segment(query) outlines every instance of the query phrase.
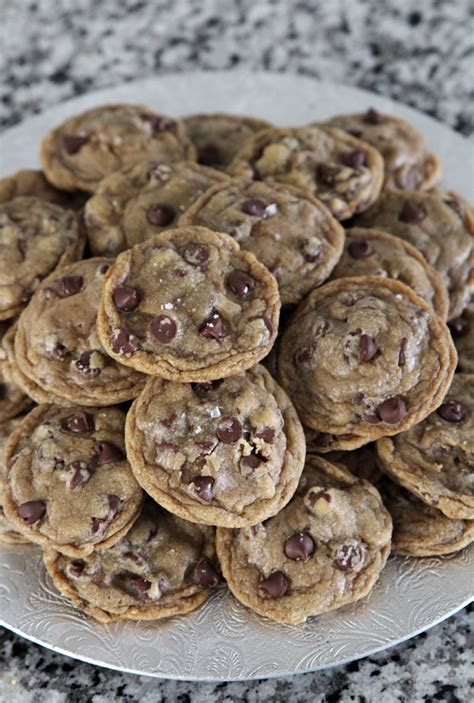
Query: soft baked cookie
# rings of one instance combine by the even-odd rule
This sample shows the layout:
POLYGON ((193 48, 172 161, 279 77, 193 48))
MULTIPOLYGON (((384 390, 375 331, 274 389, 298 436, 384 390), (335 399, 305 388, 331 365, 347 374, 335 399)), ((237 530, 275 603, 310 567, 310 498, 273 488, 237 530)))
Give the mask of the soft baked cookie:
POLYGON ((194 381, 201 382, 229 376, 251 367, 270 351, 277 333, 280 304, 276 279, 250 252, 240 250, 238 245, 230 236, 198 227, 185 227, 166 231, 120 254, 107 275, 98 317, 98 332, 108 354, 118 361, 145 373, 181 382, 194 381))
POLYGON ((42 200, 56 204, 68 209, 78 210, 83 206, 87 197, 84 193, 71 193, 59 190, 52 186, 46 179, 42 171, 26 169, 23 169, 18 171, 10 176, 0 179, 0 204, 21 196, 32 196, 42 200))
POLYGON ((420 423, 395 437, 380 439, 377 443, 377 450, 380 468, 395 481, 413 493, 425 503, 441 511, 447 516, 454 519, 474 519, 474 487, 472 479, 472 473, 474 465, 474 374, 455 374, 450 388, 441 405, 430 415, 420 423))
POLYGON ((210 595, 209 588, 218 585, 220 578, 215 561, 214 529, 206 526, 193 524, 168 513, 148 499, 144 505, 142 513, 130 530, 117 544, 99 552, 95 552, 81 559, 73 559, 49 548, 44 551, 44 563, 58 590, 88 615, 102 623, 124 620, 154 620, 190 612, 203 603, 210 595))
POLYGON ((248 140, 229 167, 229 173, 235 176, 286 183, 308 191, 322 200, 336 218, 342 220, 366 209, 376 200, 382 187, 384 168, 382 157, 376 149, 336 128, 321 125, 293 128, 264 130, 248 140))
POLYGON ((0 320, 13 318, 23 309, 34 291, 42 280, 55 269, 82 256, 85 240, 77 219, 73 213, 51 203, 35 198, 25 196, 0 204, 0 320))
POLYGON ((381 492, 384 504, 390 513, 393 521, 392 551, 397 554, 416 557, 434 556, 453 553, 469 545, 474 539, 474 520, 450 519, 439 510, 429 506, 420 500, 408 491, 387 479, 378 487, 381 492))
POLYGON ((427 192, 394 191, 385 192, 372 208, 356 219, 357 225, 382 229, 410 243, 419 250, 430 265, 442 274, 450 299, 450 307, 448 316, 450 320, 460 315, 467 304, 474 290, 474 215, 471 208, 461 197, 454 193, 444 193, 438 190, 427 192))
POLYGON ((406 284, 430 305, 441 318, 445 320, 448 314, 449 302, 448 294, 441 274, 428 264, 420 252, 407 242, 399 238, 377 229, 353 227, 345 231, 346 236, 344 250, 341 258, 331 275, 331 280, 348 276, 373 275, 392 278, 406 284))
POLYGON ((6 516, 15 528, 33 542, 51 546, 65 554, 75 557, 90 554, 95 548, 104 548, 116 543, 130 528, 140 511, 143 497, 142 491, 135 479, 125 455, 124 442, 125 414, 117 408, 62 408, 50 405, 41 405, 30 412, 11 436, 4 451, 7 473, 3 502, 6 516))
POLYGON ((467 373, 474 373, 474 303, 470 303, 463 312, 461 316, 452 320, 449 324, 451 332, 458 354, 458 370, 467 373))
POLYGON ((242 147, 248 138, 260 130, 270 128, 271 124, 264 120, 251 117, 234 115, 222 113, 212 114, 202 114, 189 115, 183 119, 187 132, 197 151, 197 159, 199 163, 219 169, 226 169, 236 154, 242 147))
POLYGON ((381 113, 370 107, 366 112, 332 117, 326 124, 340 128, 357 138, 367 142, 377 149, 383 155, 385 166, 385 188, 399 188, 409 190, 427 190, 433 187, 440 178, 441 169, 439 160, 428 148, 422 134, 410 124, 401 118, 381 113))
POLYGON ((40 156, 47 179, 54 185, 63 190, 81 189, 93 193, 103 178, 122 168, 131 166, 145 159, 169 162, 185 159, 195 160, 196 152, 187 135, 186 130, 181 121, 152 111, 144 105, 106 105, 92 109, 70 118, 54 129, 44 138, 41 145, 40 156))
POLYGON ((168 164, 150 161, 144 161, 132 167, 119 171, 107 177, 100 183, 94 196, 88 201, 85 211, 85 219, 90 247, 93 255, 115 255, 166 229, 176 226, 179 216, 200 196, 210 187, 228 179, 222 173, 189 161, 180 161, 168 164))
MULTIPOLYGON (((72 403, 96 406, 116 404, 137 397, 146 380, 142 374, 118 363, 107 356, 100 342, 96 328, 97 311, 102 290, 104 277, 112 261, 102 258, 93 258, 74 263, 49 276, 38 288, 27 307, 20 316, 14 342, 15 361, 20 373, 47 393, 51 393, 72 403)), ((27 385, 20 380, 20 384, 28 391, 27 385)))
POLYGON ((0 423, 0 543, 15 544, 24 544, 29 542, 21 533, 16 531, 4 515, 2 504, 3 500, 3 494, 6 476, 6 468, 4 460, 4 452, 6 443, 10 435, 20 424, 23 418, 16 418, 8 420, 2 420, 0 423))
POLYGON ((440 404, 448 388, 456 366, 457 356, 447 327, 428 305, 409 288, 398 281, 371 276, 335 279, 312 292, 297 309, 280 343, 278 359, 279 380, 296 406, 303 424, 319 432, 334 435, 329 449, 354 449, 379 437, 397 434, 422 420, 440 404), (338 435, 343 435, 344 443, 338 446, 338 435))
POLYGON ((326 280, 341 255, 344 239, 344 230, 321 202, 308 193, 283 184, 258 182, 245 179, 235 179, 214 186, 203 195, 180 218, 179 225, 197 225, 229 234, 238 242, 241 248, 252 252, 277 278, 282 305, 296 304, 311 290, 326 280))
POLYGON ((3 349, 4 340, 9 331, 7 323, 0 323, 0 343, 2 346, 0 349, 0 424, 14 417, 27 409, 31 404, 30 398, 24 393, 22 389, 14 380, 8 372, 8 361, 6 352, 3 349))
POLYGON ((276 384, 263 366, 257 364, 249 370, 221 381, 187 384, 151 378, 127 415, 126 430, 127 454, 136 478, 149 495, 170 511, 193 522, 230 527, 240 527, 254 524, 278 512, 290 499, 295 491, 304 465, 305 447, 303 431, 295 410, 283 390, 276 384))
POLYGON ((236 598, 260 614, 277 621, 295 624, 304 622, 307 617, 323 613, 360 599, 368 594, 378 579, 390 552, 392 522, 377 490, 368 482, 354 477, 349 471, 314 455, 309 455, 296 495, 280 513, 261 524, 239 530, 217 528, 216 548, 223 575, 236 598))

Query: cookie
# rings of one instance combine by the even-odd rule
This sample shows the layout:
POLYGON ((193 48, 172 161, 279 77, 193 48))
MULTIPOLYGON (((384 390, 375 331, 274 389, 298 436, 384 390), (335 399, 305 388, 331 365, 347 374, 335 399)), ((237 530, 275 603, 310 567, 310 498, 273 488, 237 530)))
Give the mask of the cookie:
POLYGON ((368 594, 376 583, 389 555, 392 522, 377 490, 368 482, 354 477, 349 471, 314 455, 309 455, 296 495, 279 514, 258 525, 238 530, 217 528, 216 547, 223 574, 232 592, 238 600, 258 613, 279 622, 296 624, 304 622, 309 616, 317 615, 356 601, 368 594))
POLYGON ((93 258, 71 264, 52 274, 39 287, 19 319, 14 344, 16 363, 20 373, 44 391, 64 399, 69 404, 73 403, 94 406, 113 405, 136 397, 145 383, 146 377, 108 357, 101 344, 96 329, 97 312, 105 275, 112 261, 102 258, 93 258))
POLYGON ((88 615, 102 623, 126 620, 154 620, 190 612, 203 603, 210 594, 210 587, 216 586, 220 578, 215 562, 214 529, 206 526, 193 524, 171 515, 148 499, 140 516, 128 533, 114 546, 79 559, 73 559, 49 548, 44 551, 44 563, 57 589, 88 615))
POLYGON ((446 320, 449 306, 449 299, 442 275, 426 262, 421 253, 406 241, 380 230, 355 227, 346 230, 346 236, 343 255, 331 275, 331 279, 353 276, 375 275, 395 279, 407 285, 430 305, 441 318, 446 320))
POLYGON ((114 544, 128 531, 140 512, 143 495, 125 456, 124 435, 125 414, 117 408, 62 408, 50 405, 41 405, 30 412, 11 436, 5 450, 5 460, 8 471, 3 501, 6 517, 17 530, 31 541, 43 545, 47 545, 72 557, 82 556, 114 544))
POLYGON ((393 522, 392 551, 397 554, 406 556, 419 557, 435 556, 453 553, 469 545, 474 539, 474 520, 452 519, 445 516, 441 511, 427 505, 412 494, 394 483, 386 479, 380 487, 384 503, 391 515, 393 522))
POLYGON ((369 108, 366 112, 346 115, 339 115, 328 120, 327 124, 342 129, 355 137, 368 143, 379 151, 384 158, 385 168, 385 188, 396 188, 408 190, 428 190, 436 184, 440 177, 441 169, 439 160, 428 148, 422 134, 410 124, 401 118, 392 115, 382 114, 373 108, 369 108))
POLYGON ((16 416, 27 409, 31 404, 31 400, 12 378, 7 369, 8 364, 7 355, 3 350, 3 341, 8 332, 8 327, 7 323, 0 323, 0 343, 2 346, 0 349, 0 424, 16 416))
POLYGON ((328 444, 331 449, 353 449, 379 437, 394 435, 421 421, 440 404, 448 388, 456 366, 457 356, 447 326, 420 297, 400 282, 375 276, 335 279, 312 292, 297 309, 280 343, 278 359, 278 370, 280 382, 294 403, 304 425, 318 432, 333 435, 333 441, 328 444), (337 442, 340 434, 345 442, 341 445, 337 442))
POLYGON ((458 354, 458 370, 467 373, 474 373, 474 303, 470 303, 463 312, 461 316, 452 320, 449 325, 455 344, 458 354))
POLYGON ((119 171, 107 177, 100 183, 94 196, 88 201, 85 213, 85 219, 91 251, 95 255, 115 255, 153 236, 162 231, 176 226, 179 216, 201 195, 210 187, 221 181, 228 180, 226 176, 217 171, 189 161, 174 162, 169 164, 147 161, 143 161, 133 167, 119 171))
POLYGON ((325 126, 308 126, 299 128, 271 129, 263 131, 250 138, 236 156, 229 168, 230 175, 289 184, 305 190, 322 200, 336 218, 342 220, 366 209, 377 199, 382 186, 384 169, 383 160, 379 152, 367 144, 336 128, 325 126))
POLYGON ((250 137, 260 130, 270 128, 271 124, 267 121, 255 118, 221 113, 215 114, 198 114, 185 117, 183 121, 189 136, 197 151, 197 160, 201 164, 215 168, 225 170, 246 141, 250 137))
POLYGON ((25 306, 34 291, 42 280, 55 269, 82 256, 85 241, 77 219, 72 212, 37 198, 25 196, 0 204, 0 320, 10 319, 16 316, 25 306))
POLYGON ((303 431, 293 406, 284 392, 260 364, 249 370, 221 381, 187 384, 151 378, 127 415, 126 432, 127 454, 137 481, 157 502, 175 514, 193 522, 230 527, 242 527, 257 523, 278 512, 290 499, 295 491, 304 465, 305 447, 303 431))
POLYGON ((185 128, 181 121, 154 112, 143 105, 106 105, 92 109, 70 118, 54 129, 43 139, 40 152, 41 162, 48 181, 58 188, 69 191, 79 189, 93 193, 102 179, 120 169, 129 167, 145 159, 169 162, 186 159, 195 160, 196 152, 187 136, 185 128))
POLYGON ((6 475, 6 468, 4 460, 4 451, 6 443, 11 433, 20 425, 22 418, 17 418, 9 420, 3 420, 0 424, 0 543, 15 544, 25 544, 29 542, 23 535, 15 530, 4 514, 2 505, 2 501, 6 475))
POLYGON ((210 189, 195 202, 180 219, 179 225, 197 225, 229 234, 238 242, 241 248, 252 252, 276 277, 283 305, 296 304, 311 290, 326 280, 341 255, 344 239, 344 231, 322 203, 308 193, 284 184, 257 182, 246 179, 235 179, 217 185, 210 189))
POLYGON ((49 183, 41 170, 22 169, 8 177, 0 179, 0 203, 7 202, 21 196, 31 196, 58 205, 67 209, 80 210, 84 205, 87 199, 87 195, 81 192, 71 193, 58 190, 49 183))
POLYGON ((450 298, 449 320, 458 317, 467 305, 474 290, 474 214, 467 203, 454 193, 444 193, 438 190, 427 192, 409 192, 397 190, 383 193, 378 202, 356 220, 357 225, 381 229, 407 241, 420 251, 428 263, 441 273, 450 298))
POLYGON ((276 337, 280 305, 277 283, 271 273, 249 252, 240 250, 238 244, 226 234, 216 233, 200 227, 184 227, 166 231, 120 254, 107 275, 98 317, 98 330, 103 346, 111 357, 142 372, 181 382, 203 382, 236 374, 254 365, 270 351, 276 337))
POLYGON ((380 468, 396 482, 414 494, 423 502, 439 510, 449 518, 474 520, 474 489, 472 481, 472 472, 474 460, 474 374, 455 374, 450 388, 441 405, 424 420, 410 429, 392 438, 383 438, 377 442, 377 450, 380 468))

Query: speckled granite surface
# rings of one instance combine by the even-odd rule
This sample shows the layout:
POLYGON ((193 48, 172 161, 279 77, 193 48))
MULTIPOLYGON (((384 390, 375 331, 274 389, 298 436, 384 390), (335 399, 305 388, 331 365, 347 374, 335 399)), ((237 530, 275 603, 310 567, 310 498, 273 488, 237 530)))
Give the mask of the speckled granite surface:
MULTIPOLYGON (((0 70, 2 78, 1 127, 6 127, 71 96, 97 88, 164 72, 197 69, 263 69, 300 73, 362 87, 399 99, 432 115, 469 136, 474 136, 473 97, 474 4, 473 0, 332 0, 328 2, 294 2, 290 0, 159 0, 144 2, 133 0, 41 0, 37 2, 0 0, 0 70)), ((472 643, 469 610, 464 610, 444 623, 402 645, 368 659, 328 671, 260 682, 213 685, 165 682, 107 671, 50 652, 5 631, 0 631, 0 702, 38 703, 134 701, 222 702, 227 701, 444 701, 451 702, 472 700, 472 643)))

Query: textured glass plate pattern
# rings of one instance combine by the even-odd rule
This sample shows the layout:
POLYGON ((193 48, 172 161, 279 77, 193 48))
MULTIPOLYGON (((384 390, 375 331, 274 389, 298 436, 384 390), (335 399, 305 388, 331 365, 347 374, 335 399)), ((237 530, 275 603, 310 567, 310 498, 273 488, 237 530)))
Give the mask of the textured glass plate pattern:
MULTIPOLYGON (((102 626, 91 621, 57 594, 45 573, 36 547, 0 546, 0 623, 29 639, 66 654, 107 667, 159 677, 218 681, 259 678, 311 671, 349 661, 397 643, 443 620, 472 600, 474 547, 450 557, 420 559, 390 558, 378 584, 368 598, 359 603, 313 619, 301 627, 270 623, 242 606, 222 587, 201 609, 189 615, 154 623, 125 623, 102 626)), ((259 116, 280 124, 302 124, 338 113, 363 110, 370 106, 408 118, 423 131, 429 144, 440 155, 444 169, 443 183, 472 200, 471 184, 474 165, 474 148, 468 141, 429 118, 409 108, 360 90, 317 82, 312 79, 283 75, 261 74, 251 75, 233 72, 184 74, 147 80, 97 92, 65 103, 12 129, 0 136, 0 171, 3 176, 19 168, 38 166, 38 144, 47 131, 65 118, 87 108, 107 102, 142 102, 162 112, 178 115, 203 111, 224 111, 259 116)))

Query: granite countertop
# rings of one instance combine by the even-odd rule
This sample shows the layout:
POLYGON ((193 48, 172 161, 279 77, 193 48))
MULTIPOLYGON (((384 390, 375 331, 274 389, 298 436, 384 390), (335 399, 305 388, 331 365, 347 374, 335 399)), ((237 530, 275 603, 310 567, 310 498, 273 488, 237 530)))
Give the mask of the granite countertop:
MULTIPOLYGON (((299 73, 362 87, 399 100, 424 111, 471 138, 474 134, 472 67, 474 5, 472 0, 340 0, 319 3, 282 0, 157 0, 150 2, 131 0, 74 0, 40 0, 36 2, 0 0, 2 53, 0 59, 3 87, 0 122, 3 129, 63 100, 94 89, 165 72, 199 69, 258 69, 299 73)), ((214 685, 155 680, 101 669, 58 655, 0 628, 0 700, 14 703, 80 701, 106 702, 113 701, 257 701, 467 701, 469 697, 469 647, 469 608, 418 637, 373 657, 327 671, 275 680, 214 685)))

